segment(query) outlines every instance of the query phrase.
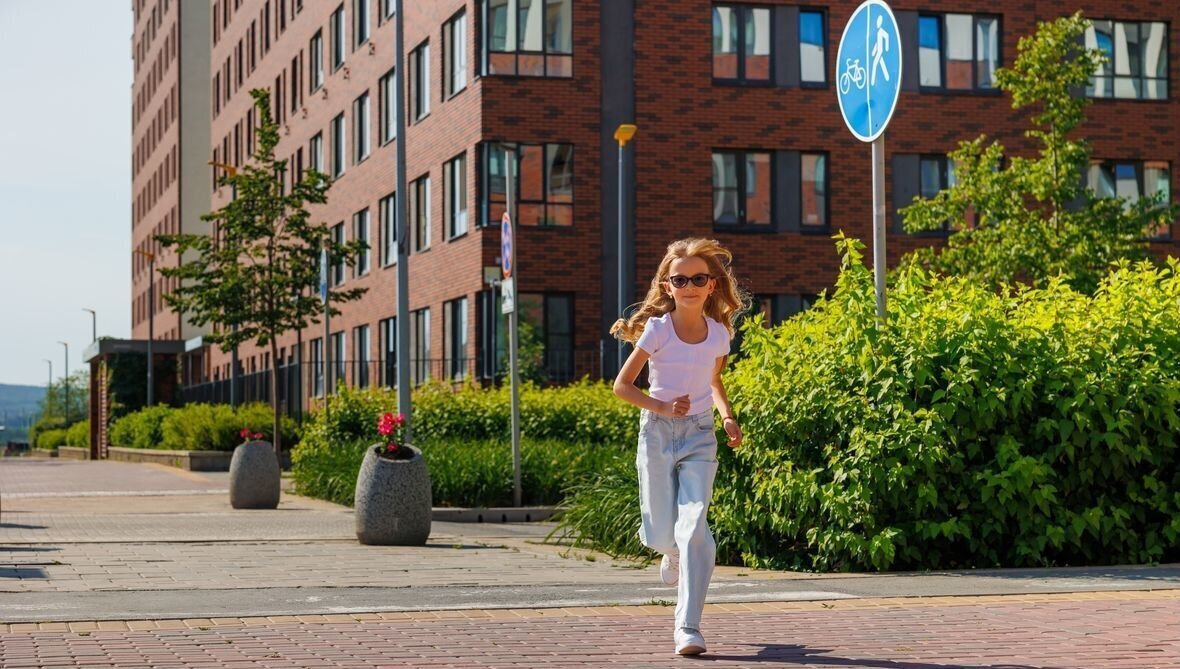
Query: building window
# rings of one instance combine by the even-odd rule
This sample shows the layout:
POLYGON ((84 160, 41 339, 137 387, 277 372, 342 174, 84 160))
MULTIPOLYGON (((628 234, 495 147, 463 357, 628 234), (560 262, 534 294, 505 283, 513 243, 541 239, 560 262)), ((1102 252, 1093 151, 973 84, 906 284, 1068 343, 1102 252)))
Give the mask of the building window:
POLYGON ((323 145, 323 140, 322 133, 318 133, 309 140, 309 149, 308 153, 309 169, 322 173, 324 168, 323 145))
POLYGON ((366 208, 354 214, 353 224, 354 228, 354 239, 359 242, 363 242, 364 246, 357 254, 355 269, 354 267, 355 276, 362 276, 369 273, 370 267, 370 252, 369 248, 370 230, 370 220, 369 209, 366 208))
POLYGON ((532 336, 538 338, 543 345, 543 358, 539 361, 521 360, 521 365, 539 367, 546 381, 567 381, 574 378, 573 322, 573 300, 571 295, 559 293, 521 293, 518 297, 518 307, 521 320, 532 330, 532 336))
POLYGON ((444 204, 448 238, 454 238, 466 233, 468 228, 468 217, 466 175, 466 152, 444 164, 444 204))
POLYGON ((750 226, 762 229, 770 229, 773 208, 772 173, 772 161, 770 152, 752 152, 729 151, 712 153, 713 187, 713 225, 720 227, 739 227, 750 226))
POLYGON ((827 192, 828 174, 827 165, 828 159, 826 154, 818 153, 802 153, 800 157, 801 161, 801 194, 800 199, 801 213, 800 224, 802 229, 826 230, 828 226, 828 203, 827 192))
POLYGON ((411 312, 412 328, 410 332, 411 368, 411 383, 416 386, 432 378, 431 367, 430 324, 430 308, 424 308, 411 312))
POLYGON ((380 110, 379 129, 380 141, 382 146, 396 138, 396 131, 397 79, 394 71, 391 70, 379 80, 379 102, 380 110))
POLYGON ((324 369, 323 340, 318 338, 311 341, 310 362, 311 367, 312 383, 311 382, 313 396, 318 397, 323 396, 324 390, 324 369))
POLYGON ((918 26, 919 57, 918 66, 920 88, 928 89, 955 90, 965 91, 996 90, 994 75, 999 66, 1000 20, 994 16, 963 14, 925 15, 919 15, 918 26))
POLYGON ((483 32, 484 53, 483 72, 488 75, 506 75, 572 77, 572 0, 484 0, 483 32))
POLYGON ((345 173, 345 117, 342 112, 332 120, 332 139, 333 143, 332 150, 332 178, 338 178, 345 173))
POLYGON ((718 5, 713 7, 713 76, 715 80, 745 83, 769 83, 771 79, 771 51, 772 37, 770 8, 739 5, 718 5))
POLYGON ((451 97, 466 87, 467 75, 467 24, 465 11, 462 11, 444 25, 444 56, 445 60, 444 69, 444 93, 446 97, 451 97))
POLYGON ((353 10, 355 22, 354 29, 354 49, 361 45, 369 39, 369 6, 370 0, 353 0, 353 10))
POLYGON ((413 248, 415 252, 420 252, 430 247, 431 237, 430 177, 426 175, 416 180, 410 184, 409 216, 413 226, 412 235, 413 248))
POLYGON ((343 331, 331 334, 331 387, 334 389, 339 381, 346 381, 347 360, 346 356, 345 339, 345 333, 343 331))
MULTIPOLYGON (((330 273, 331 285, 334 287, 343 284, 345 280, 345 262, 342 260, 331 266, 330 273)), ((344 223, 342 222, 335 225, 331 228, 331 234, 332 240, 335 245, 342 245, 345 241, 345 234, 344 223)))
POLYGON ((388 19, 394 16, 395 10, 395 0, 380 0, 380 10, 382 19, 388 19))
POLYGON ((486 144, 484 148, 484 207, 486 224, 498 226, 506 207, 506 160, 509 155, 515 156, 516 171, 515 188, 517 203, 516 224, 521 225, 567 227, 573 225, 573 156, 574 148, 572 144, 515 144, 486 144))
POLYGON ((361 325, 353 329, 354 347, 354 365, 353 378, 355 386, 359 388, 364 388, 370 386, 370 367, 371 363, 370 348, 370 325, 361 325))
POLYGON ((800 66, 800 81, 802 85, 826 85, 827 53, 827 30, 825 13, 821 11, 800 9, 799 14, 800 66))
POLYGON ((383 266, 388 266, 395 263, 397 258, 396 194, 390 194, 379 201, 379 214, 381 222, 382 254, 381 261, 383 266))
POLYGON ((381 384, 385 386, 396 386, 397 382, 397 318, 382 319, 379 323, 379 330, 381 358, 381 384))
POLYGON ((416 122, 425 118, 430 111, 429 42, 424 42, 409 54, 408 64, 409 72, 410 110, 412 118, 416 122))
POLYGON ((1163 100, 1168 98, 1168 43, 1167 24, 1162 22, 1129 22, 1105 20, 1095 20, 1085 33, 1086 48, 1102 50, 1109 61, 1099 66, 1086 90, 1088 96, 1138 99, 1163 100))
POLYGON ((449 377, 454 380, 462 380, 467 378, 467 347, 468 343, 467 332, 468 327, 467 314, 467 297, 461 297, 444 304, 444 363, 449 377))
POLYGON ((331 60, 332 70, 334 71, 341 67, 345 61, 345 17, 344 6, 342 3, 332 14, 330 20, 331 52, 331 60))
POLYGON ((289 108, 292 116, 298 111, 301 89, 300 70, 300 58, 297 56, 291 60, 290 75, 290 85, 289 89, 290 93, 289 108))
POLYGON ((324 82, 323 57, 323 40, 321 31, 317 31, 309 43, 310 73, 310 89, 313 93, 322 87, 324 82))
POLYGON ((363 162, 370 154, 370 114, 369 95, 367 91, 354 101, 354 163, 363 162))
MULTIPOLYGON (((1108 198, 1124 198, 1124 208, 1129 209, 1142 198, 1162 197, 1161 205, 1171 204, 1170 189, 1170 164, 1165 161, 1097 161, 1091 161, 1087 174, 1087 185, 1097 197, 1108 198)), ((1145 231, 1146 237, 1154 239, 1168 238, 1170 226, 1168 222, 1163 222, 1155 228, 1145 231)))

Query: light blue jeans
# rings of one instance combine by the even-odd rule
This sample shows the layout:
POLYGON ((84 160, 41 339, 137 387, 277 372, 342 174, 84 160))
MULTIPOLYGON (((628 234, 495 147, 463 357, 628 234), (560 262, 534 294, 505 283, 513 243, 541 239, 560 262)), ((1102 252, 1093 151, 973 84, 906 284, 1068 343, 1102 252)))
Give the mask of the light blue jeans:
POLYGON ((666 417, 644 410, 641 414, 637 457, 642 519, 639 535, 643 544, 657 552, 679 556, 680 574, 675 612, 676 627, 699 629, 701 615, 715 562, 716 546, 706 518, 717 467, 717 444, 712 410, 686 417, 666 417))

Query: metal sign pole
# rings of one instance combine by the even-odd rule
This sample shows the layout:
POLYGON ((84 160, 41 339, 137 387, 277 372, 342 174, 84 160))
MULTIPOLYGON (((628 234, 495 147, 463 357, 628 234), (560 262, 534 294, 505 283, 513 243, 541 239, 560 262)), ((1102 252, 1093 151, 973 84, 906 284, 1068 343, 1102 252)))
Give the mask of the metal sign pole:
POLYGON ((873 221, 873 256, 876 302, 878 318, 884 321, 886 314, 886 239, 885 216, 884 167, 884 132, 872 142, 873 221))
MULTIPOLYGON (((516 299, 518 294, 517 285, 518 271, 515 234, 512 234, 508 260, 513 279, 503 289, 512 292, 511 299, 513 308, 509 314, 510 393, 511 399, 513 476, 514 486, 513 498, 515 507, 522 507, 522 489, 520 435, 518 332, 519 306, 516 299)), ((516 150, 513 148, 513 156, 509 158, 506 151, 506 196, 511 228, 515 227, 516 208, 515 203, 515 166, 516 150)))

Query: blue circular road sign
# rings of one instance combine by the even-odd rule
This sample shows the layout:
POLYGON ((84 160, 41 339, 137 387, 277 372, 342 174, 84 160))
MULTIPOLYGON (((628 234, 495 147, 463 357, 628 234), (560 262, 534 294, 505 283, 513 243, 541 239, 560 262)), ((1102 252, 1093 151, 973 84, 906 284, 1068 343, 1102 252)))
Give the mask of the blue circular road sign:
POLYGON ((501 262, 504 279, 512 276, 513 267, 512 263, 513 257, 513 234, 511 220, 509 215, 506 211, 502 216, 501 225, 501 262))
POLYGON ((865 0, 854 12, 845 27, 838 48, 835 80, 840 110, 844 120, 850 131, 862 142, 873 142, 885 130, 895 110, 900 90, 902 71, 902 51, 897 23, 889 6, 881 0, 865 0))

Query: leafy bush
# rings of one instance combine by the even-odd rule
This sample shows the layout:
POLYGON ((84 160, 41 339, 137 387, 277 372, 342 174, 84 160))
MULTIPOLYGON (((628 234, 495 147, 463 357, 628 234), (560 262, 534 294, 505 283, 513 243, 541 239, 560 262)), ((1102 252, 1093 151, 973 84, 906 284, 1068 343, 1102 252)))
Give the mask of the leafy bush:
MULTIPOLYGON (((243 441, 238 434, 243 427, 262 434, 269 441, 273 430, 273 415, 270 405, 259 403, 241 405, 235 410, 228 405, 192 404, 177 408, 158 406, 141 410, 115 420, 110 429, 111 445, 120 447, 171 450, 232 450, 243 441)), ((298 431, 293 419, 282 417, 283 444, 294 444, 298 437, 298 431)))
MULTIPOLYGON (((722 562, 813 569, 892 569, 1168 562, 1180 558, 1180 483, 1180 262, 1171 259, 1166 268, 1121 265, 1103 279, 1092 298, 1055 281, 1043 289, 995 293, 963 279, 939 279, 913 267, 899 273, 891 291, 886 325, 876 322, 872 275, 861 262, 858 241, 845 240, 843 269, 834 295, 777 328, 745 327, 744 355, 727 375, 727 387, 747 439, 736 453, 722 447, 711 518, 722 562)), ((603 478, 594 487, 576 490, 565 523, 593 532, 582 539, 633 555, 638 549, 629 540, 637 525, 634 511, 619 502, 616 519, 589 518, 636 487, 627 477, 603 478)))
POLYGON ((90 423, 88 419, 74 424, 67 430, 64 445, 76 447, 83 447, 88 448, 90 444, 90 423))
MULTIPOLYGON (((487 390, 472 387, 456 390, 440 385, 424 387, 415 392, 413 443, 423 450, 431 474, 435 505, 495 506, 512 504, 512 478, 509 393, 506 388, 487 390)), ((521 394, 522 442, 522 487, 527 504, 552 504, 561 500, 561 491, 619 457, 628 457, 636 438, 637 412, 617 400, 605 384, 584 382, 567 387, 542 389, 526 385, 521 394)), ((397 409, 396 393, 389 388, 357 390, 343 389, 331 399, 330 412, 316 411, 306 426, 303 440, 292 456, 294 478, 301 493, 351 505, 356 477, 366 447, 377 442, 376 424, 380 414, 397 409)))
POLYGON ((59 447, 67 444, 68 429, 59 429, 48 429, 40 431, 36 436, 35 447, 39 449, 55 450, 59 447))
POLYGON ((163 420, 175 410, 166 406, 153 406, 126 415, 113 421, 109 429, 109 440, 111 446, 128 448, 151 449, 161 449, 164 440, 162 426, 163 420))

